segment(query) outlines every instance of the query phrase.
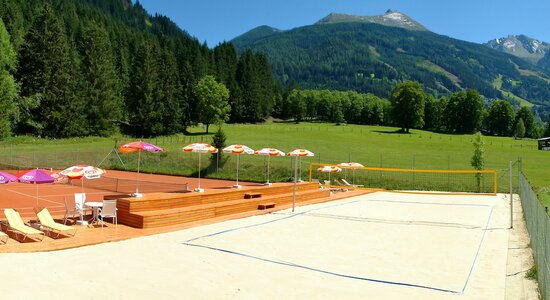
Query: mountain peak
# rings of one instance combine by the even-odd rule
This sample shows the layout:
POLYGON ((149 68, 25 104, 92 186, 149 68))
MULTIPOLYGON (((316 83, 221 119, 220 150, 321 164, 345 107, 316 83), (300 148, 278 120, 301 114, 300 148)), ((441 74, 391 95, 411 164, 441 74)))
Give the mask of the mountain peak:
POLYGON ((423 31, 427 30, 424 26, 414 20, 405 14, 401 12, 396 10, 388 9, 383 15, 373 16, 359 16, 334 12, 323 18, 315 24, 328 24, 339 23, 354 22, 375 23, 387 26, 398 27, 407 29, 412 30, 419 30, 423 31))
POLYGON ((527 60, 535 63, 542 59, 546 54, 550 52, 550 44, 538 40, 522 34, 520 35, 509 35, 506 37, 498 38, 488 41, 485 45, 489 47, 527 60))

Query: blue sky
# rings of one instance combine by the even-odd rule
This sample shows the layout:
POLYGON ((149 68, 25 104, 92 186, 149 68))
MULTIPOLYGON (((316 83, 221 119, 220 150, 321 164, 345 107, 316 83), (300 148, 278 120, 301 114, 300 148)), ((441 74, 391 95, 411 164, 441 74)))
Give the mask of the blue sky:
POLYGON ((229 40, 260 25, 268 25, 282 30, 312 24, 332 12, 371 16, 383 14, 387 9, 400 10, 425 26, 433 32, 468 41, 482 43, 494 38, 506 36, 510 34, 523 34, 550 43, 550 1, 544 0, 385 0, 246 0, 139 0, 144 8, 151 14, 157 13, 165 15, 201 42, 205 41, 212 47, 225 40, 229 40))

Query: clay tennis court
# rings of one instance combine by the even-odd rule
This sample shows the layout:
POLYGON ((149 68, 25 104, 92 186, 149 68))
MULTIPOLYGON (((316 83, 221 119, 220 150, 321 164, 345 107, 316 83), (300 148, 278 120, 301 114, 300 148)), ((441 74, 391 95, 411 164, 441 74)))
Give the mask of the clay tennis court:
MULTIPOLYGON (((35 206, 46 207, 55 215, 62 217, 65 211, 64 200, 66 199, 71 207, 74 205, 74 193, 85 192, 88 201, 102 201, 106 195, 127 195, 135 191, 136 185, 137 173, 113 170, 108 170, 105 178, 86 180, 75 180, 70 184, 31 184, 15 182, 0 185, 0 210, 7 208, 16 208, 24 219, 36 217, 33 210, 35 206), (123 179, 118 181, 115 179, 123 179)), ((140 192, 182 191, 186 189, 193 190, 198 184, 198 179, 176 176, 139 173, 140 184, 139 188, 140 192)), ((201 187, 212 189, 231 187, 235 181, 229 181, 209 179, 201 179, 201 187)), ((8 173, 16 174, 21 171, 3 170, 8 173)), ((0 219, 4 219, 4 215, 0 213, 0 219)), ((243 185, 255 184, 243 182, 243 185)))

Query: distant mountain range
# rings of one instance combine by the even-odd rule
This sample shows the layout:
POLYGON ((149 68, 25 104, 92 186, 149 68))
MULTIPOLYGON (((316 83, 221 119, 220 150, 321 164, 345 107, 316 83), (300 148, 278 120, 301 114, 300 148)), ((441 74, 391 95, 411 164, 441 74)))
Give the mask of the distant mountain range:
POLYGON ((523 37, 515 40, 522 41, 521 52, 530 53, 519 57, 519 42, 515 42, 518 50, 512 55, 497 48, 506 41, 500 39, 485 45, 468 42, 433 33, 411 18, 398 11, 388 10, 384 15, 369 17, 332 13, 312 25, 286 30, 281 30, 266 26, 256 28, 236 38, 231 41, 239 52, 250 49, 262 52, 268 56, 274 73, 284 85, 294 81, 302 88, 348 90, 373 93, 382 97, 388 97, 395 84, 404 80, 415 80, 420 82, 427 91, 437 96, 446 95, 461 89, 475 88, 488 99, 506 99, 515 104, 529 105, 538 104, 550 108, 550 68, 544 70, 546 58, 550 58, 546 43, 527 42, 523 37))
POLYGON ((546 64, 546 61, 550 61, 550 44, 524 35, 511 35, 501 38, 496 38, 484 44, 489 47, 524 59, 542 68, 550 69, 550 65, 546 64), (542 63, 539 63, 542 59, 542 63))

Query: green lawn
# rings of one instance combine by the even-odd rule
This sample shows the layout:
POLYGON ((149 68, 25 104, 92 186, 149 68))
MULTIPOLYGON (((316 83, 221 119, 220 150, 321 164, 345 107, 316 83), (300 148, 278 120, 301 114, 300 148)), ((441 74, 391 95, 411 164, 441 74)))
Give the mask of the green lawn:
MULTIPOLYGON (((305 148, 315 153, 315 157, 302 159, 303 177, 307 177, 308 162, 337 163, 351 160, 373 167, 387 167, 429 169, 471 169, 470 160, 473 153, 472 135, 447 135, 418 130, 411 130, 411 134, 400 134, 392 127, 348 125, 338 126, 331 124, 307 123, 296 124, 290 123, 269 123, 262 125, 225 125, 224 130, 227 136, 227 144, 240 143, 255 149, 266 147, 274 147, 286 152, 298 148, 305 148)), ((0 143, 0 160, 5 164, 60 168, 65 165, 77 163, 98 164, 109 152, 117 140, 119 144, 133 140, 127 137, 111 138, 82 138, 59 140, 48 140, 25 137, 16 137, 0 143)), ((542 193, 541 201, 550 206, 550 173, 546 168, 550 163, 550 152, 537 150, 536 140, 515 140, 511 138, 485 137, 486 147, 486 169, 497 169, 499 173, 499 191, 505 191, 508 184, 508 169, 509 161, 516 161, 521 158, 524 171, 533 186, 542 193)), ((211 141, 211 135, 204 135, 204 127, 192 127, 190 136, 180 135, 145 139, 162 147, 167 151, 161 154, 142 154, 142 171, 196 176, 197 166, 197 154, 182 153, 180 148, 192 142, 211 141)), ((203 173, 210 177, 235 178, 236 155, 225 154, 217 170, 215 160, 210 161, 207 154, 202 156, 203 173)), ((264 181, 265 157, 241 156, 240 165, 240 180, 264 181)), ((275 157, 271 159, 271 181, 286 181, 292 177, 292 161, 288 158, 275 157)), ((137 154, 123 155, 123 159, 129 168, 136 169, 137 154)), ((102 166, 122 167, 117 161, 116 156, 110 155, 102 166)), ((513 173, 517 179, 517 167, 513 173)), ((211 127, 211 132, 215 131, 216 127, 211 127)))

